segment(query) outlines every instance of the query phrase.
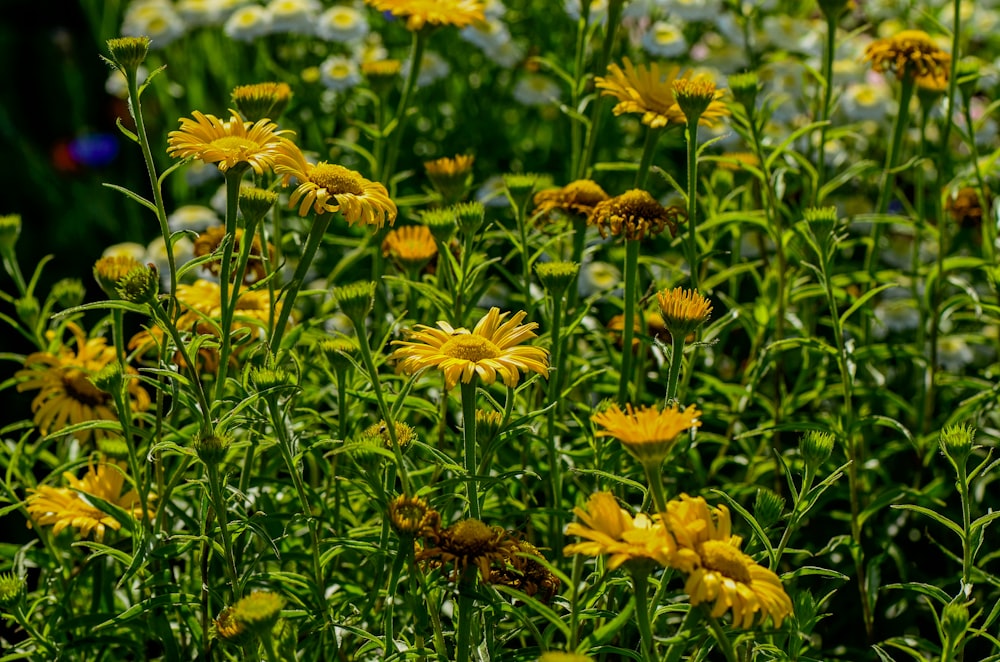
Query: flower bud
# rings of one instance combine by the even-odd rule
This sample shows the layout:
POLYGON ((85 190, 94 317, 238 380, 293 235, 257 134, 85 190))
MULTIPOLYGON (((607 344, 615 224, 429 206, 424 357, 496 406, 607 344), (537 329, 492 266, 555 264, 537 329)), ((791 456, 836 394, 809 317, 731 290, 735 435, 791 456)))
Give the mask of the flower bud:
POLYGON ((279 594, 269 591, 254 591, 234 604, 232 608, 232 619, 247 629, 259 635, 268 634, 280 618, 280 613, 285 601, 279 594))
POLYGON ((140 266, 135 268, 119 281, 116 290, 121 299, 131 303, 142 304, 149 304, 156 301, 159 291, 160 280, 158 272, 154 264, 151 263, 145 266, 140 266))
POLYGON ((195 449, 199 458, 205 465, 216 466, 224 461, 228 452, 231 443, 229 437, 214 435, 200 436, 195 440, 195 449))
POLYGON ((555 262, 548 262, 538 263, 535 270, 538 277, 543 286, 555 297, 560 297, 566 292, 570 285, 575 284, 579 273, 579 263, 564 261, 555 262))
POLYGON ((333 296, 340 309, 352 322, 359 331, 364 328, 364 321, 373 305, 374 299, 375 283, 371 281, 362 281, 338 287, 333 290, 333 296))
POLYGON ((940 432, 939 443, 944 454, 957 465, 963 466, 972 451, 976 430, 969 425, 957 424, 945 428, 940 432))
POLYGON ((76 278, 65 278, 56 282, 52 287, 51 294, 57 305, 63 309, 68 309, 82 304, 86 294, 84 286, 81 280, 76 278))
POLYGON ((6 610, 10 610, 18 606, 21 602, 26 592, 26 584, 23 578, 11 572, 0 574, 0 608, 6 610))
POLYGON ((835 437, 833 433, 810 430, 803 435, 800 445, 800 452, 805 462, 814 469, 819 467, 829 459, 832 453, 835 442, 835 437))
POLYGON ((754 506, 754 516, 760 526, 765 530, 780 520, 784 509, 785 500, 769 489, 763 488, 758 488, 755 499, 754 506))
POLYGON ((287 83, 279 82, 263 82, 261 83, 239 86, 233 89, 231 99, 236 109, 246 121, 255 122, 264 119, 276 120, 283 113, 289 102, 292 94, 291 88, 287 83))
POLYGON ((756 101, 760 88, 760 81, 757 73, 753 71, 734 74, 728 77, 727 83, 736 101, 747 109, 749 113, 756 107, 756 101))
POLYGON ((22 224, 22 220, 20 214, 12 214, 0 216, 0 250, 7 252, 12 252, 20 235, 22 224))
POLYGON ((941 622, 942 630, 946 638, 952 642, 958 642, 968 629, 970 618, 968 608, 965 604, 958 602, 951 602, 944 607, 941 616, 941 622))
POLYGON ((238 206, 246 222, 246 227, 253 228, 267 214, 278 200, 278 194, 269 190, 252 187, 242 187, 239 193, 238 206))
POLYGON ((484 221, 485 217, 485 207, 479 202, 468 202, 466 203, 460 203, 451 207, 451 209, 454 213, 458 226, 464 237, 472 237, 478 232, 484 221))

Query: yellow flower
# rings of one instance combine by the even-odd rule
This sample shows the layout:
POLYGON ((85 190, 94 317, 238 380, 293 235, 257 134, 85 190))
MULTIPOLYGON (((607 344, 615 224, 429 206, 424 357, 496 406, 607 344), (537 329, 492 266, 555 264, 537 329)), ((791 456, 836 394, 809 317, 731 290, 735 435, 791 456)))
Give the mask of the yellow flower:
POLYGON ((669 228, 672 235, 676 235, 678 220, 684 212, 678 208, 674 207, 665 208, 646 191, 639 189, 633 189, 623 194, 598 203, 594 208, 588 220, 590 224, 597 226, 602 237, 623 235, 629 240, 641 240, 648 234, 655 235, 669 228))
POLYGON ((289 207, 299 206, 298 215, 305 216, 311 207, 317 214, 340 212, 351 226, 358 222, 381 228, 387 219, 391 225, 396 221, 397 208, 390 198, 384 184, 370 181, 354 171, 342 166, 321 161, 315 164, 309 163, 299 149, 289 141, 285 141, 284 147, 277 156, 274 169, 276 174, 283 175, 283 185, 287 186, 293 177, 299 182, 289 199, 289 207))
POLYGON ((692 290, 686 290, 679 287, 670 290, 663 289, 657 293, 657 298, 666 328, 675 337, 685 337, 694 331, 708 320, 713 309, 709 300, 696 291, 692 290))
POLYGON ((193 157, 207 163, 217 163, 219 169, 223 172, 240 164, 248 164, 259 176, 272 168, 279 147, 285 140, 281 136, 289 131, 277 130, 277 126, 266 118, 253 123, 244 121, 235 110, 230 110, 231 119, 227 121, 196 111, 192 113, 194 119, 181 118, 181 129, 169 132, 167 153, 176 158, 193 157))
POLYGON ((453 25, 457 27, 464 27, 484 19, 484 4, 479 0, 366 0, 366 3, 378 10, 391 12, 395 16, 406 18, 406 28, 411 31, 421 30, 427 23, 433 26, 444 25, 453 25))
POLYGON ((474 155, 457 155, 453 157, 443 157, 423 163, 424 169, 433 186, 446 202, 456 202, 464 196, 471 181, 472 169, 475 159, 474 155))
POLYGON ((651 517, 641 513, 634 517, 620 507, 614 496, 608 492, 599 492, 591 495, 588 500, 586 509, 577 507, 574 511, 580 521, 568 524, 564 533, 584 538, 585 541, 568 545, 564 549, 564 555, 581 554, 589 556, 609 555, 608 568, 612 570, 629 561, 654 561, 664 566, 672 566, 676 547, 674 539, 657 516, 651 517))
POLYGON ((951 56, 938 47, 927 33, 919 30, 904 30, 891 37, 874 40, 866 49, 863 60, 871 62, 874 70, 880 72, 891 71, 901 78, 906 76, 921 77, 942 77, 947 76, 951 60, 951 56))
POLYGON ((389 502, 388 509, 388 517, 390 525, 399 535, 411 537, 432 537, 438 535, 440 528, 440 515, 438 511, 430 506, 422 497, 401 495, 389 502))
POLYGON ((697 419, 701 414, 693 404, 681 411, 676 404, 659 411, 655 406, 643 406, 637 410, 630 404, 626 404, 626 411, 622 411, 616 403, 608 408, 592 416, 592 421, 603 428, 596 433, 599 436, 611 436, 619 440, 628 452, 641 463, 662 461, 672 448, 678 436, 694 427, 700 427, 701 421, 697 419))
POLYGON ((672 86, 678 107, 683 113, 686 119, 691 120, 696 117, 700 125, 707 126, 713 126, 719 118, 730 115, 729 109, 721 100, 725 94, 724 90, 716 89, 715 83, 708 76, 700 75, 692 78, 689 71, 680 78, 673 81, 672 86))
MULTIPOLYGON (((219 249, 226 234, 225 226, 218 225, 204 229, 193 242, 193 252, 195 258, 201 257, 215 253, 219 249)), ((242 283, 249 285, 266 277, 266 270, 264 265, 262 243, 260 237, 255 234, 252 238, 250 251, 242 283)), ((236 278, 235 270, 244 232, 242 228, 237 228, 233 239, 234 252, 230 274, 230 278, 236 278)), ((221 251, 217 258, 203 264, 213 275, 219 276, 221 269, 221 251)), ((274 248, 268 243, 268 258, 274 260, 274 248)))
POLYGON ((784 618, 792 613, 792 604, 777 575, 770 570, 759 565, 750 557, 741 551, 742 538, 731 534, 731 521, 728 509, 723 505, 711 509, 702 497, 693 498, 683 493, 680 498, 667 503, 666 521, 677 542, 678 552, 675 558, 675 566, 688 574, 685 589, 693 606, 706 602, 714 603, 711 613, 716 618, 731 609, 736 627, 748 628, 752 626, 758 614, 763 621, 769 614, 778 628, 784 618))
POLYGON ((269 118, 274 119, 281 115, 291 99, 292 94, 291 87, 285 82, 263 82, 259 83, 239 86, 234 88, 231 94, 231 99, 234 104, 247 120, 256 121, 269 118))
POLYGON ((520 324, 526 315, 524 311, 517 312, 508 321, 502 321, 509 314, 493 307, 476 325, 471 333, 465 328, 454 329, 447 322, 439 321, 437 329, 420 324, 407 341, 392 341, 399 346, 390 357, 398 362, 398 369, 407 373, 413 373, 425 368, 437 367, 444 373, 446 388, 451 390, 461 378, 463 383, 470 383, 477 374, 484 384, 493 384, 499 374, 505 385, 517 386, 521 371, 533 371, 548 377, 548 358, 546 350, 530 346, 518 346, 521 342, 536 337, 537 323, 520 324))
POLYGON ((570 183, 563 187, 545 189, 535 194, 534 199, 535 208, 531 215, 536 216, 544 216, 554 211, 559 211, 569 215, 588 217, 596 205, 608 199, 607 193, 594 180, 582 179, 570 183))
MULTIPOLYGON (((35 423, 43 435, 79 423, 97 420, 118 421, 111 394, 98 389, 90 379, 107 365, 117 361, 117 352, 101 337, 88 339, 82 329, 74 324, 68 324, 77 348, 62 347, 58 353, 45 351, 32 353, 25 358, 24 367, 16 373, 18 391, 40 390, 31 403, 35 423)), ((150 397, 134 377, 127 380, 131 407, 134 412, 144 411, 150 406, 150 397)), ((83 431, 76 433, 81 441, 107 438, 114 433, 101 429, 83 431)), ((134 368, 127 368, 129 375, 136 375, 134 368)))
POLYGON ((122 490, 125 482, 124 463, 102 463, 90 465, 87 473, 79 480, 72 472, 65 472, 63 476, 70 487, 60 488, 44 485, 29 490, 25 505, 35 524, 41 526, 53 525, 53 534, 57 535, 68 526, 79 529, 81 536, 86 538, 93 531, 96 540, 102 540, 107 528, 117 531, 122 527, 118 520, 91 504, 87 497, 92 496, 124 509, 134 517, 140 517, 143 513, 138 495, 133 488, 123 494, 122 490))
POLYGON ((384 256, 391 257, 403 266, 421 267, 437 255, 437 245, 429 227, 422 225, 413 225, 398 228, 388 232, 382 244, 382 252, 384 256))
POLYGON ((614 63, 608 65, 608 77, 595 77, 596 87, 602 90, 602 95, 613 96, 619 101, 613 108, 614 114, 635 113, 642 114, 641 122, 652 128, 663 127, 671 123, 685 124, 685 116, 676 102, 672 81, 678 78, 680 67, 674 66, 663 72, 657 63, 635 66, 627 57, 623 60, 624 70, 614 63))

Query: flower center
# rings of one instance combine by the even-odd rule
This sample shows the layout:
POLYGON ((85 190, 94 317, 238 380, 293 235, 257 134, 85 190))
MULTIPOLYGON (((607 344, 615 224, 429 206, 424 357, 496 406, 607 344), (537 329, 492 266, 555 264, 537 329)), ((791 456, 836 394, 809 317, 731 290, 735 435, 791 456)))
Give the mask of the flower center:
POLYGON ((333 195, 340 194, 362 195, 364 191, 359 175, 350 169, 334 164, 320 162, 313 169, 310 176, 311 181, 318 186, 324 188, 333 195))
POLYGON ((467 334, 460 334, 449 339, 441 348, 441 352, 448 356, 473 362, 477 362, 484 359, 492 359, 500 356, 500 349, 493 343, 482 336, 467 334))
POLYGON ((464 555, 471 556, 485 552, 495 545, 497 534, 495 530, 481 521, 475 519, 461 520, 451 527, 449 544, 450 550, 457 555, 464 555))
POLYGON ((213 140, 211 144, 220 149, 227 152, 238 153, 254 151, 260 148, 258 144, 244 137, 238 136, 225 136, 213 140))
POLYGON ((63 385, 68 395, 79 402, 89 406, 96 406, 105 404, 111 399, 111 395, 100 390, 79 370, 71 370, 63 376, 63 385))
POLYGON ((745 555, 741 552, 726 542, 715 540, 708 540, 701 544, 700 554, 704 567, 719 572, 725 576, 748 585, 752 582, 745 555))

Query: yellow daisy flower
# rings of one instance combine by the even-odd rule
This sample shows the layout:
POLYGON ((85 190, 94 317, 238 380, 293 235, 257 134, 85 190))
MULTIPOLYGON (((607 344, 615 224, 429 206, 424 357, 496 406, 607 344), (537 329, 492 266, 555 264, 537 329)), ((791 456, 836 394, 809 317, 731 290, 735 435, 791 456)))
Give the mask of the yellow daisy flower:
POLYGON ((677 287, 671 290, 665 289, 657 292, 657 298, 666 328, 675 336, 686 337, 706 322, 709 318, 713 309, 710 301, 698 292, 694 290, 677 287))
POLYGON ((586 539, 584 541, 568 545, 564 549, 564 555, 581 554, 589 556, 609 555, 608 568, 612 570, 629 561, 636 560, 654 561, 666 567, 672 566, 676 548, 674 539, 657 516, 651 517, 641 513, 634 517, 621 507, 610 492, 599 492, 591 495, 585 509, 578 507, 573 510, 580 521, 568 524, 564 533, 586 539))
POLYGON ((30 490, 25 505, 35 525, 44 526, 53 525, 53 534, 57 535, 68 526, 79 529, 81 536, 86 537, 93 532, 96 540, 101 541, 107 529, 118 530, 122 527, 116 519, 96 507, 87 499, 88 495, 104 500, 129 512, 135 517, 140 517, 143 513, 138 495, 134 489, 121 493, 125 482, 124 463, 101 463, 90 465, 87 473, 80 480, 72 472, 66 472, 62 475, 70 487, 59 488, 45 485, 30 490))
POLYGON ((279 130, 271 120, 264 119, 254 122, 245 122, 235 110, 230 110, 231 119, 227 121, 196 111, 192 113, 194 119, 181 118, 181 129, 169 132, 167 153, 176 158, 193 157, 207 163, 216 163, 222 172, 241 164, 248 164, 258 176, 271 169, 279 147, 285 140, 281 136, 289 131, 279 130))
POLYGON ((387 233, 381 247, 383 255, 392 258, 403 266, 420 267, 426 264, 437 255, 437 246, 430 228, 424 225, 412 225, 394 229, 387 233))
POLYGON ((880 72, 892 71, 900 78, 905 76, 924 77, 947 77, 951 56, 938 47, 927 33, 919 30, 904 30, 893 36, 875 40, 869 44, 863 57, 863 61, 870 61, 874 70, 880 72))
POLYGON ((447 390, 453 388, 460 378, 463 383, 470 383, 477 374, 484 384, 493 384, 499 374, 505 385, 517 386, 521 371, 533 371, 548 377, 548 358, 546 350, 536 347, 519 345, 524 341, 536 337, 537 323, 520 324, 527 314, 523 311, 517 312, 510 319, 503 321, 508 314, 494 307, 476 325, 471 333, 465 328, 455 329, 445 321, 438 321, 438 329, 420 324, 407 341, 392 341, 398 347, 389 358, 398 361, 397 369, 409 374, 431 367, 437 367, 444 373, 447 390))
POLYGON ((298 183, 289 200, 289 207, 299 206, 298 215, 305 216, 311 207, 316 214, 340 212, 351 226, 358 222, 381 228, 387 219, 391 225, 396 221, 397 208, 390 198, 384 184, 370 181, 354 171, 342 166, 321 161, 315 164, 308 162, 302 152, 291 141, 284 141, 284 147, 277 156, 274 170, 276 174, 283 175, 283 185, 287 187, 292 178, 296 179, 298 183))
POLYGON ((398 17, 406 18, 406 28, 411 31, 418 31, 428 24, 433 26, 452 25, 462 28, 484 19, 484 4, 479 0, 366 0, 367 4, 380 11, 387 11, 398 17))
MULTIPOLYGON (((16 373, 18 391, 39 390, 31 404, 35 424, 44 435, 78 423, 97 420, 118 421, 111 394, 97 388, 89 379, 110 363, 117 362, 117 353, 103 337, 87 338, 83 330, 74 323, 67 326, 74 337, 76 348, 64 347, 56 353, 46 351, 32 353, 25 358, 24 367, 16 373)), ((150 405, 150 397, 134 377, 127 380, 132 411, 145 411, 150 405)), ((76 433, 82 442, 92 439, 104 439, 114 434, 106 430, 96 429, 76 433)), ((129 367, 127 372, 135 376, 135 370, 129 367)))
POLYGON ((595 77, 596 87, 602 90, 602 95, 615 97, 619 101, 612 110, 616 116, 626 113, 642 113, 642 123, 652 128, 663 127, 671 123, 685 124, 685 116, 676 102, 672 81, 678 78, 680 67, 674 66, 662 71, 657 63, 635 66, 627 57, 623 59, 624 70, 615 63, 608 64, 608 77, 595 77))
POLYGON ((619 440, 628 452, 641 463, 662 461, 670 452, 678 436, 694 427, 701 427, 700 413, 694 405, 686 407, 682 412, 676 404, 660 410, 653 406, 643 406, 636 410, 631 404, 626 404, 626 411, 622 411, 616 403, 608 408, 592 416, 592 421, 603 428, 596 433, 599 436, 611 436, 619 440))
POLYGON ((770 614, 777 628, 794 608, 777 575, 772 571, 759 565, 750 557, 741 551, 742 538, 731 534, 731 521, 728 509, 723 505, 711 509, 702 497, 693 498, 683 493, 680 498, 667 503, 666 521, 677 542, 679 552, 675 559, 675 566, 688 574, 685 589, 693 606, 704 602, 713 603, 711 615, 717 618, 731 609, 735 626, 745 628, 752 627, 758 614, 764 620, 770 614))

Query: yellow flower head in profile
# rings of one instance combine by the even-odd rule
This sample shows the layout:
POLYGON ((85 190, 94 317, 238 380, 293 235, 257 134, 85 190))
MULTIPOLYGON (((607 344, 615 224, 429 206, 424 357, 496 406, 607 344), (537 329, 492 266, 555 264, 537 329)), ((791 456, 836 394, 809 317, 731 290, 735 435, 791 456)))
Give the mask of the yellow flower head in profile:
POLYGON ((700 413, 695 406, 689 406, 682 411, 677 404, 660 410, 653 406, 643 406, 636 409, 629 403, 623 412, 616 403, 592 416, 592 421, 602 428, 596 434, 600 436, 610 436, 618 439, 629 453, 642 464, 661 462, 668 455, 676 440, 681 434, 701 425, 700 413))
POLYGON ((706 322, 709 318, 713 309, 710 301, 695 290, 685 290, 678 287, 671 290, 664 290, 657 292, 657 298, 666 328, 674 337, 685 338, 706 322))
POLYGON ((893 36, 874 40, 866 49, 863 60, 871 62, 874 70, 880 72, 893 71, 899 79, 909 76, 914 78, 929 77, 937 78, 947 76, 951 60, 951 56, 936 45, 928 34, 919 30, 904 30, 893 36))
POLYGON ((272 168, 276 154, 284 140, 281 136, 290 131, 277 129, 277 125, 267 119, 251 122, 244 121, 235 110, 230 110, 231 117, 228 121, 196 111, 192 113, 194 119, 182 118, 180 129, 169 132, 167 153, 176 158, 193 157, 206 163, 216 163, 219 169, 224 172, 241 164, 247 164, 259 176, 272 168))
POLYGON ((390 225, 394 223, 397 215, 397 206, 389 197, 385 186, 380 183, 369 181, 357 172, 342 166, 321 161, 315 164, 308 162, 302 152, 291 141, 285 141, 275 161, 274 173, 283 176, 282 184, 287 187, 293 178, 297 181, 297 186, 290 196, 289 207, 299 206, 298 215, 305 216, 311 209, 317 214, 340 212, 351 226, 357 223, 381 228, 388 219, 390 225))
POLYGON ((444 157, 424 162, 424 169, 434 188, 448 203, 458 202, 465 194, 470 184, 472 176, 472 168, 475 161, 474 155, 466 154, 453 157, 444 157))
POLYGON ((381 248, 384 256, 390 257, 404 267, 421 267, 426 264, 437 255, 437 246, 430 228, 424 225, 413 225, 397 228, 387 233, 381 248))
POLYGON ((78 529, 82 537, 87 537, 93 532, 96 540, 102 541, 107 528, 117 531, 121 528, 120 522, 95 506, 86 498, 90 495, 121 508, 136 518, 143 514, 138 494, 133 488, 123 494, 122 490, 125 482, 124 463, 92 463, 83 478, 77 478, 72 472, 66 472, 62 475, 70 487, 55 487, 44 485, 29 490, 25 505, 35 525, 42 526, 52 525, 54 536, 69 526, 78 529))
POLYGON ((367 4, 380 11, 387 11, 396 16, 406 19, 406 28, 411 31, 419 31, 427 25, 434 26, 452 25, 461 28, 483 20, 485 5, 481 0, 366 0, 367 4))
POLYGON ((537 323, 521 324, 527 313, 521 310, 505 321, 508 312, 502 313, 494 306, 476 325, 471 332, 463 328, 456 329, 446 322, 438 321, 438 329, 419 324, 406 341, 392 341, 397 347, 390 358, 397 361, 397 370, 410 374, 429 367, 439 368, 444 373, 446 389, 452 389, 459 381, 469 384, 477 375, 483 384, 493 384, 499 374, 504 384, 512 387, 517 385, 521 371, 533 371, 548 377, 548 356, 546 351, 537 347, 520 345, 524 341, 536 337, 537 323))
POLYGON ((687 72, 679 78, 673 81, 672 85, 677 105, 688 121, 697 120, 702 126, 713 126, 718 119, 730 115, 728 107, 721 100, 725 95, 725 90, 717 89, 713 80, 707 76, 701 75, 691 77, 691 73, 687 72))
POLYGON ((614 63, 608 64, 608 77, 595 77, 596 87, 602 90, 602 95, 615 97, 619 101, 612 110, 616 116, 627 113, 642 114, 641 122, 652 128, 664 127, 671 123, 685 124, 685 116, 677 104, 672 83, 678 77, 679 67, 674 66, 662 71, 657 63, 635 66, 627 57, 623 59, 624 69, 614 63))
POLYGON ((640 189, 633 189, 622 194, 598 203, 594 208, 588 220, 589 224, 596 225, 602 237, 615 236, 623 236, 629 240, 643 240, 647 235, 656 235, 669 228, 672 235, 676 235, 678 222, 684 212, 676 207, 664 207, 647 192, 640 189))
POLYGON ((535 206, 532 216, 543 217, 558 211, 570 216, 583 217, 589 216, 596 205, 610 198, 602 187, 592 180, 583 179, 574 181, 563 187, 548 188, 535 193, 533 202, 535 206))
POLYGON ((608 492, 599 492, 591 495, 585 508, 578 507, 573 510, 579 521, 568 524, 564 533, 585 539, 580 542, 567 545, 564 549, 564 555, 581 554, 589 556, 608 555, 608 569, 614 569, 629 561, 644 562, 654 561, 665 567, 672 566, 676 547, 674 539, 657 516, 651 517, 641 513, 634 517, 619 505, 614 496, 608 492))
POLYGON ((793 610, 792 603, 777 575, 772 571, 759 565, 750 557, 741 551, 742 538, 731 534, 731 521, 729 511, 723 504, 711 509, 702 497, 693 498, 685 494, 667 503, 666 522, 678 545, 675 566, 688 574, 685 589, 693 606, 703 603, 713 603, 711 614, 716 618, 731 610, 736 627, 752 627, 758 615, 764 620, 770 614, 777 628, 793 610))
MULTIPOLYGON (((75 340, 75 350, 64 345, 58 352, 35 352, 25 358, 24 367, 16 373, 18 391, 39 390, 31 404, 35 423, 43 435, 55 432, 71 425, 95 420, 118 421, 111 394, 97 388, 90 379, 111 363, 117 362, 117 354, 114 347, 108 346, 105 337, 87 338, 83 330, 74 324, 67 325, 75 340)), ((150 397, 134 378, 128 378, 126 387, 132 410, 136 412, 146 411, 150 404, 150 397)), ((115 433, 100 429, 78 431, 76 435, 82 441, 106 439, 115 433)), ((127 368, 128 375, 135 376, 135 369, 127 368)))

